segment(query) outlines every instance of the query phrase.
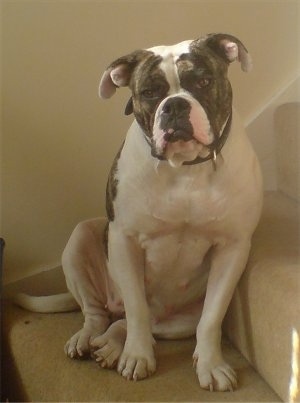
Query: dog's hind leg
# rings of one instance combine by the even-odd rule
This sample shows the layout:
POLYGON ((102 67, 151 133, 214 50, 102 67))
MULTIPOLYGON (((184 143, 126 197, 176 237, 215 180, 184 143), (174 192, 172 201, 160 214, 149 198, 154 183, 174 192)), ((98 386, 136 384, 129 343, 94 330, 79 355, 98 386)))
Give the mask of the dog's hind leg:
POLYGON ((65 353, 71 358, 80 358, 89 355, 90 351, 90 341, 95 337, 104 333, 110 324, 109 314, 106 308, 107 298, 106 294, 107 290, 106 261, 104 250, 103 236, 106 223, 106 219, 97 218, 79 223, 74 230, 67 244, 62 257, 62 264, 68 288, 80 306, 84 317, 84 324, 81 330, 74 334, 65 345, 65 353))

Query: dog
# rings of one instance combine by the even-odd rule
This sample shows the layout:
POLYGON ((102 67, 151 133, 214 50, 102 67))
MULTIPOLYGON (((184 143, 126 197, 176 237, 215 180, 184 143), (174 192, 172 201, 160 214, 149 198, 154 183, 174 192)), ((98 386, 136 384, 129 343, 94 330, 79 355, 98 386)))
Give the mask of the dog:
MULTIPOLYGON (((59 310, 73 309, 73 297, 84 314, 84 326, 66 343, 65 352, 71 359, 91 355, 102 368, 115 368, 127 380, 140 380, 148 377, 156 371, 154 348, 155 338, 178 339, 196 335, 196 345, 193 357, 200 386, 211 391, 231 391, 237 387, 236 372, 224 361, 221 350, 221 325, 236 286, 246 266, 253 233, 259 221, 262 203, 262 182, 259 164, 232 103, 232 90, 227 75, 229 65, 236 60, 240 62, 243 71, 249 71, 252 65, 251 58, 242 42, 230 34, 210 34, 195 40, 188 40, 172 46, 161 46, 135 51, 114 61, 103 74, 99 89, 100 98, 108 99, 121 87, 130 87, 131 96, 125 110, 126 115, 134 114, 134 119, 123 144, 114 161, 109 175, 106 192, 107 218, 97 218, 79 223, 73 232, 62 256, 62 263, 67 285, 72 295, 56 297, 56 306, 46 297, 44 311, 59 310)), ((37 311, 37 303, 21 295, 18 303, 37 311)))

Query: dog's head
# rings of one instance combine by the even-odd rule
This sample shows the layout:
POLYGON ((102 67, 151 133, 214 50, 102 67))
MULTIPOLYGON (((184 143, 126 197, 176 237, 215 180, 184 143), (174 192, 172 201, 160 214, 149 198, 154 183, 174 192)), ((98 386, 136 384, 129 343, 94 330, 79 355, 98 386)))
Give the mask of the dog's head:
POLYGON ((104 73, 100 83, 99 91, 101 98, 110 98, 115 92, 118 87, 130 86, 132 95, 124 113, 129 114, 133 112, 151 147, 152 155, 160 159, 168 160, 172 166, 179 166, 184 163, 192 162, 200 156, 204 158, 211 153, 211 147, 221 135, 225 125, 231 115, 232 101, 232 93, 231 86, 227 77, 228 64, 236 60, 240 61, 242 70, 247 71, 251 68, 251 59, 244 45, 235 37, 225 34, 210 34, 202 38, 187 41, 171 46, 160 46, 144 50, 139 50, 118 59, 112 63, 104 73))

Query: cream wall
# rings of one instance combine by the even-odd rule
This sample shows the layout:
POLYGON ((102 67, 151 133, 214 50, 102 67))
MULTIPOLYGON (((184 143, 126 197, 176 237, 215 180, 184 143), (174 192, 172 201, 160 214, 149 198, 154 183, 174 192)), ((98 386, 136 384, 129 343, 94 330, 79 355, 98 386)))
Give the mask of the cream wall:
POLYGON ((257 1, 253 0, 221 1, 115 1, 48 1, 2 0, 2 135, 2 225, 1 234, 6 240, 4 282, 7 283, 59 264, 61 253, 73 227, 81 220, 103 214, 106 178, 113 157, 122 141, 125 131, 131 120, 122 113, 129 93, 123 89, 110 101, 100 101, 97 96, 98 81, 105 67, 114 59, 134 49, 160 44, 171 44, 209 32, 229 32, 243 40, 253 56, 256 69, 247 76, 237 66, 232 66, 231 73, 236 105, 244 118, 249 120, 275 92, 296 76, 299 67, 297 50, 299 1, 257 1))

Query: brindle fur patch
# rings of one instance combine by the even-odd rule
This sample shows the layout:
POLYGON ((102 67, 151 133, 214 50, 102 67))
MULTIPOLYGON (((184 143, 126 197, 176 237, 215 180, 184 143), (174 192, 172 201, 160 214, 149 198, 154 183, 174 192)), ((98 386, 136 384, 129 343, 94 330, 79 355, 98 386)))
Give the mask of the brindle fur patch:
POLYGON ((136 119, 146 135, 150 138, 152 137, 152 131, 154 115, 157 108, 162 99, 166 97, 169 90, 169 85, 163 71, 159 67, 163 57, 155 55, 149 51, 149 55, 138 65, 133 74, 130 84, 133 96, 133 110, 136 119), (150 88, 156 88, 157 92, 153 98, 147 98, 143 96, 143 91, 150 88))
POLYGON ((232 92, 231 85, 227 77, 228 63, 224 60, 218 57, 211 49, 206 46, 204 41, 193 41, 190 46, 190 53, 182 55, 178 60, 177 63, 181 86, 192 94, 198 101, 204 109, 208 117, 213 132, 218 136, 226 120, 230 113, 232 105, 232 92), (207 79, 211 82, 205 88, 200 88, 196 85, 198 80, 207 79), (190 68, 191 62, 195 68, 190 68))
POLYGON ((117 169, 118 161, 124 145, 124 141, 114 160, 108 177, 108 179, 106 189, 106 208, 107 216, 109 221, 113 221, 115 216, 114 213, 113 201, 115 200, 117 194, 117 190, 118 180, 116 176, 117 172, 117 169))

